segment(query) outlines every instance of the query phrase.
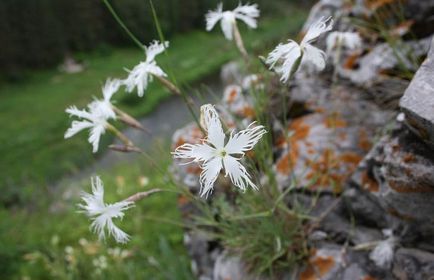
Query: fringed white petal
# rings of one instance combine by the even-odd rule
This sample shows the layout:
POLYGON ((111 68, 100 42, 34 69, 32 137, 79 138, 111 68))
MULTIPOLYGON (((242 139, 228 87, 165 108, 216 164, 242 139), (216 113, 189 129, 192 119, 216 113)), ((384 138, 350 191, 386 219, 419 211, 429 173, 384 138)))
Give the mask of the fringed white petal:
POLYGON ((309 44, 305 44, 304 47, 303 51, 304 51, 302 59, 302 64, 306 63, 307 62, 311 63, 320 71, 324 69, 326 64, 326 54, 321 50, 309 44))
POLYGON ((240 4, 234 11, 235 16, 236 18, 241 20, 248 25, 248 26, 252 28, 256 28, 257 27, 257 23, 256 18, 259 17, 260 13, 259 9, 257 4, 249 5, 250 4, 244 5, 240 4))
POLYGON ((205 17, 206 19, 206 30, 208 31, 212 30, 215 25, 222 17, 222 3, 219 3, 216 10, 208 12, 205 17))
POLYGON ((200 196, 205 197, 207 197, 212 191, 214 183, 216 180, 222 168, 222 160, 220 157, 216 157, 206 162, 202 165, 202 169, 203 169, 200 175, 200 183, 201 187, 200 192, 200 196))
POLYGON ((104 120, 112 119, 116 119, 116 115, 114 111, 110 102, 111 101, 100 100, 96 100, 91 103, 88 106, 91 112, 94 117, 94 119, 106 119, 104 120))
POLYGON ((333 26, 333 19, 330 17, 326 18, 322 17, 320 19, 309 28, 300 45, 303 47, 303 45, 310 43, 315 40, 322 34, 331 30, 332 30, 333 26))
POLYGON ((167 77, 167 74, 154 62, 150 64, 149 63, 147 70, 150 73, 156 76, 165 77, 167 77))
POLYGON ((244 192, 247 188, 249 186, 256 190, 258 189, 256 185, 251 181, 250 176, 247 172, 246 168, 235 158, 231 156, 227 156, 223 158, 223 163, 225 170, 225 176, 229 176, 233 184, 239 188, 244 192))
POLYGON ((221 23, 221 28, 223 32, 225 37, 227 40, 231 40, 233 39, 233 35, 235 20, 235 16, 233 12, 231 11, 225 11, 222 16, 221 23))
POLYGON ((64 111, 67 113, 71 116, 75 116, 79 118, 88 119, 86 120, 91 120, 93 119, 91 114, 85 110, 80 110, 75 106, 70 106, 64 111))
POLYGON ((88 121, 72 121, 71 127, 65 132, 64 139, 69 138, 73 136, 79 132, 87 128, 89 128, 93 126, 93 123, 92 123, 88 121))
POLYGON ((208 134, 207 141, 211 144, 216 148, 223 148, 224 144, 225 136, 219 116, 217 112, 214 107, 210 103, 205 105, 201 106, 201 117, 205 129, 208 134))
POLYGON ((150 63, 153 62, 156 56, 161 53, 164 52, 165 49, 169 47, 169 42, 167 41, 163 43, 158 42, 160 41, 155 40, 147 47, 146 48, 146 62, 150 63))
POLYGON ((187 143, 182 145, 175 149, 176 150, 172 153, 174 157, 174 158, 185 159, 191 159, 195 162, 207 161, 211 159, 215 154, 215 149, 206 144, 195 144, 195 145, 187 143))
POLYGON ((120 86, 121 86, 121 81, 118 79, 112 79, 108 78, 102 88, 103 96, 105 101, 110 102, 111 99, 114 94, 118 91, 120 86))
POLYGON ((104 124, 100 124, 98 125, 94 125, 91 129, 90 134, 88 139, 89 143, 91 143, 93 147, 93 153, 95 153, 98 151, 99 143, 101 135, 105 133, 105 128, 104 124))
POLYGON ((259 125, 254 127, 254 123, 251 123, 246 129, 239 132, 235 134, 230 136, 229 140, 225 147, 225 151, 230 154, 244 154, 244 152, 251 150, 256 145, 263 135, 267 132, 264 128, 264 126, 259 125))

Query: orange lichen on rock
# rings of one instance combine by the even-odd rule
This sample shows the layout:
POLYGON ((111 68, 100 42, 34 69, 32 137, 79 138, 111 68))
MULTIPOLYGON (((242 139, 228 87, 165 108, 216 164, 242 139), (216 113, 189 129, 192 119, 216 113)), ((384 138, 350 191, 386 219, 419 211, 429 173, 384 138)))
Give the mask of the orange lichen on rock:
POLYGON ((369 275, 368 275, 364 277, 360 280, 376 280, 378 279, 369 275))
POLYGON ((327 128, 343 128, 347 126, 347 122, 344 120, 340 118, 336 115, 332 115, 332 116, 326 118, 324 123, 327 128))
POLYGON ((393 27, 392 28, 389 32, 390 35, 393 36, 400 37, 404 35, 409 32, 410 29, 413 25, 415 21, 413 20, 406 20, 393 27))
POLYGON ((296 160, 298 157, 298 156, 297 152, 292 149, 291 150, 278 160, 276 164, 276 168, 278 172, 285 175, 289 175, 295 164, 296 160))
POLYGON ((367 8, 373 11, 374 11, 386 5, 391 4, 397 0, 365 0, 365 4, 367 8))
POLYGON ((241 112, 240 112, 243 117, 244 115, 244 117, 252 119, 255 118, 256 114, 254 110, 251 106, 244 106, 241 112))
POLYGON ((360 57, 360 53, 359 52, 355 52, 357 53, 350 54, 345 60, 343 64, 343 68, 346 69, 355 69, 357 65, 357 62, 360 57))
POLYGON ((300 273, 300 280, 319 280, 323 278, 327 273, 331 271, 331 270, 335 264, 335 260, 330 256, 322 257, 324 256, 314 256, 309 259, 308 265, 305 270, 300 273))
POLYGON ((407 215, 401 213, 396 210, 396 209, 389 207, 387 210, 388 213, 399 218, 403 220, 408 221, 410 222, 415 220, 414 217, 407 215))
POLYGON ((361 175, 361 179, 362 187, 367 190, 371 192, 378 192, 379 190, 379 185, 377 181, 373 179, 368 175, 367 171, 364 171, 361 175))
POLYGON ((199 176, 202 170, 199 165, 190 165, 186 167, 186 172, 190 174, 197 175, 199 176))
POLYGON ((309 188, 315 190, 315 189, 332 187, 334 192, 338 193, 342 191, 343 182, 352 174, 357 167, 358 163, 361 161, 362 157, 355 153, 348 152, 338 155, 332 149, 325 149, 322 155, 318 159, 312 160, 307 160, 307 164, 311 171, 307 173, 306 178, 313 181, 309 188), (346 167, 344 170, 340 168, 343 163, 346 167))
POLYGON ((298 147, 299 143, 297 142, 305 140, 308 136, 310 131, 310 126, 304 122, 304 118, 300 118, 295 120, 288 126, 288 130, 293 133, 293 134, 284 141, 283 137, 278 139, 278 145, 289 144, 289 151, 277 161, 276 166, 277 171, 282 174, 289 175, 299 157, 299 151, 298 147))
POLYGON ((233 87, 229 94, 226 102, 229 104, 233 103, 236 99, 238 94, 238 92, 237 88, 233 87))
POLYGON ((372 145, 372 142, 371 142, 365 129, 360 129, 359 134, 359 146, 363 151, 367 152, 371 149, 372 145))
POLYGON ((181 146, 186 143, 186 141, 181 135, 181 138, 180 136, 174 144, 174 147, 175 149, 179 147, 180 146, 181 146))
POLYGON ((415 183, 416 184, 409 185, 397 180, 389 180, 388 185, 395 191, 401 193, 430 193, 434 192, 434 187, 427 185, 423 185, 415 183))
POLYGON ((404 163, 410 163, 415 161, 415 159, 416 159, 414 155, 410 153, 408 153, 404 155, 402 159, 404 163))
POLYGON ((179 195, 177 201, 178 206, 183 206, 189 203, 190 201, 190 200, 187 196, 183 195, 179 195))

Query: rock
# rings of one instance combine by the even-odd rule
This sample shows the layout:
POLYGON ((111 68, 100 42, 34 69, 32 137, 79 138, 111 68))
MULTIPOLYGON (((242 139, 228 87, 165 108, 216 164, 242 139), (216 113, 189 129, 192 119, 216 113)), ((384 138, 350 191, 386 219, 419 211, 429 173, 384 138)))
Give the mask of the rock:
POLYGON ((427 58, 418 71, 401 99, 400 104, 402 110, 406 116, 406 123, 412 131, 416 133, 422 139, 434 147, 434 81, 434 38, 431 43, 431 48, 427 58))
POLYGON ((372 50, 358 59, 358 67, 354 69, 345 66, 337 68, 338 74, 342 77, 350 79, 354 84, 368 88, 378 82, 385 78, 384 73, 393 69, 400 64, 404 64, 406 69, 416 70, 418 66, 412 61, 407 58, 410 57, 421 57, 427 53, 431 38, 426 38, 416 41, 406 41, 401 43, 403 44, 393 49, 388 43, 382 43, 374 46, 372 50))
POLYGON ((297 180, 297 187, 305 187, 312 190, 319 190, 340 193, 343 189, 343 184, 350 176, 354 171, 365 153, 364 149, 369 149, 370 145, 368 134, 365 128, 356 125, 352 126, 338 114, 334 115, 315 113, 298 118, 292 121, 288 126, 288 131, 289 135, 287 139, 278 139, 278 147, 280 146, 282 150, 281 154, 278 158, 274 167, 277 177, 278 182, 282 185, 288 185, 291 179, 297 180))
POLYGON ((216 243, 208 237, 204 232, 198 231, 192 231, 184 234, 184 243, 190 256, 192 260, 192 268, 193 272, 198 278, 203 279, 212 279, 214 266, 216 260, 220 253, 221 249, 212 245, 216 243))
POLYGON ((415 35, 419 38, 431 35, 434 31, 434 17, 432 16, 434 13, 434 0, 426 0, 422 1, 418 0, 407 0, 403 9, 405 18, 411 19, 414 23, 411 29, 413 35, 415 35))
POLYGON ((393 274, 397 279, 402 280, 430 280, 434 279, 434 254, 415 249, 401 248, 396 251, 394 260, 393 269, 393 274))
POLYGON ((235 61, 232 61, 227 63, 222 66, 220 74, 221 80, 224 86, 226 86, 232 84, 241 84, 243 79, 243 76, 239 63, 235 61))
POLYGON ((396 215, 405 220, 429 223, 434 223, 434 202, 434 155, 429 147, 417 139, 414 135, 407 131, 404 131, 393 137, 384 140, 378 147, 381 154, 379 165, 375 166, 373 172, 379 175, 380 183, 380 190, 376 194, 380 197, 388 211, 396 215))
POLYGON ((239 257, 235 256, 231 256, 226 252, 222 252, 224 253, 220 254, 216 261, 214 268, 213 276, 212 280, 229 280, 227 279, 236 280, 258 280, 265 279, 267 278, 252 275, 248 273, 243 263, 239 257))
POLYGON ((326 244, 319 248, 313 249, 305 267, 301 271, 297 279, 302 280, 350 280, 387 279, 391 279, 391 277, 385 273, 380 273, 374 269, 369 264, 366 253, 353 252, 351 249, 342 246, 331 244, 326 244), (377 276, 381 276, 381 278, 376 278, 377 276))

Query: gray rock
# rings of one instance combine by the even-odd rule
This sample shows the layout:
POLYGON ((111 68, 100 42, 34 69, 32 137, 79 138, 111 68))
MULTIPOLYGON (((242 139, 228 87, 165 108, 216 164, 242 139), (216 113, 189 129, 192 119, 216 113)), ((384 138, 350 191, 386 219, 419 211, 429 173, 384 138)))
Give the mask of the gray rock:
POLYGON ((408 59, 408 58, 411 53, 411 57, 420 57, 427 53, 431 38, 425 38, 425 39, 414 41, 405 41, 397 48, 393 48, 387 43, 378 44, 368 53, 359 59, 359 67, 356 69, 350 69, 339 67, 337 70, 340 76, 351 80, 354 84, 365 87, 369 87, 386 78, 381 73, 387 70, 390 70, 396 67, 400 64, 404 64, 406 68, 415 71, 418 66, 412 61, 408 59))
POLYGON ((232 61, 227 63, 222 66, 220 74, 221 80, 224 86, 227 86, 233 84, 241 84, 243 79, 243 74, 239 63, 235 61, 232 61))
POLYGON ((243 263, 239 257, 235 256, 231 256, 226 252, 222 252, 217 259, 214 268, 213 276, 213 280, 260 280, 267 279, 260 276, 255 276, 248 273, 243 263))
POLYGON ((398 216, 404 220, 433 224, 434 220, 434 184, 434 155, 429 147, 422 142, 410 132, 404 131, 388 139, 386 138, 378 148, 382 156, 378 157, 380 164, 374 167, 373 173, 378 175, 380 182, 380 190, 376 194, 380 199, 386 209, 391 213, 398 216))
POLYGON ((412 131, 416 133, 422 139, 434 147, 434 69, 434 39, 431 43, 431 48, 427 58, 418 71, 406 91, 400 102, 401 107, 406 116, 406 123, 412 131))
POLYGON ((203 232, 197 231, 191 231, 184 234, 184 243, 190 256, 192 260, 192 270, 195 275, 199 278, 208 279, 212 279, 214 265, 219 254, 221 250, 218 247, 212 246, 213 241, 203 232))
POLYGON ((399 248, 395 254, 393 269, 393 274, 397 279, 402 280, 430 280, 434 279, 434 254, 415 249, 399 248))

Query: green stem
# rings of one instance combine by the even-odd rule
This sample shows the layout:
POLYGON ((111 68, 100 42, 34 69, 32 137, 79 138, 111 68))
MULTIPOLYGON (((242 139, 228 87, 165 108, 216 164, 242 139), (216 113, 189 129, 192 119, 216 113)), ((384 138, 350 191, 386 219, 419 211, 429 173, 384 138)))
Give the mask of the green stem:
POLYGON ((108 0, 103 0, 104 3, 110 12, 118 23, 124 30, 131 39, 144 51, 146 50, 142 43, 140 42, 128 28, 120 18, 111 5, 108 0))

